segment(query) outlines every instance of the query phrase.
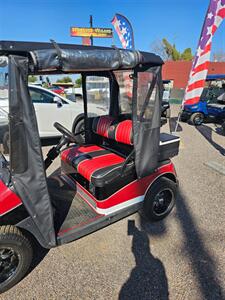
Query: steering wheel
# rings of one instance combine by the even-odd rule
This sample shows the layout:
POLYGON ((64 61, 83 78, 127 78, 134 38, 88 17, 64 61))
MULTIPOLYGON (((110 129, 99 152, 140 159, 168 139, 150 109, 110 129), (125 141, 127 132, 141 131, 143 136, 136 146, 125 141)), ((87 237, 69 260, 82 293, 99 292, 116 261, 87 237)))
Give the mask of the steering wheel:
POLYGON ((74 134, 58 122, 56 122, 55 121, 54 126, 59 132, 63 134, 58 144, 50 149, 45 160, 45 169, 46 169, 51 165, 53 161, 60 153, 61 148, 66 144, 69 142, 73 142, 76 143, 76 135, 78 135, 82 133, 83 132, 79 132, 75 134, 74 134))
POLYGON ((76 142, 76 138, 74 134, 62 125, 60 123, 56 122, 55 121, 54 126, 59 132, 63 134, 64 137, 70 141, 75 143, 76 142))

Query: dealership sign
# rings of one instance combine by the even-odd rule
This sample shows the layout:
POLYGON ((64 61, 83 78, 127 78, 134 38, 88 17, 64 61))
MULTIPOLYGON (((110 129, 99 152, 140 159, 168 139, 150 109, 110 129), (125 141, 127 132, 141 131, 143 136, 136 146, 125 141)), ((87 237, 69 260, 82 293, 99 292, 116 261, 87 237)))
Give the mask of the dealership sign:
POLYGON ((70 32, 71 36, 74 37, 88 37, 105 38, 112 38, 113 35, 112 30, 111 28, 97 28, 79 27, 71 27, 70 32))

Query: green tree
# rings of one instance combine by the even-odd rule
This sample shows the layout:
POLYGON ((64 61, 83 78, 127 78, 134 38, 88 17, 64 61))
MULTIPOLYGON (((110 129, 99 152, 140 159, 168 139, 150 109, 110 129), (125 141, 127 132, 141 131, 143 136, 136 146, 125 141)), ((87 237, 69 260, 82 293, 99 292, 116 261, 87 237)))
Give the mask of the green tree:
POLYGON ((186 48, 181 55, 181 58, 182 60, 191 61, 193 57, 191 48, 186 48))
POLYGON ((59 83, 68 83, 72 82, 72 80, 70 76, 66 76, 62 78, 57 80, 56 82, 59 83))
POLYGON ((162 41, 166 52, 169 58, 175 61, 179 60, 181 55, 179 51, 176 48, 175 44, 173 45, 168 42, 167 39, 164 38, 162 41))
POLYGON ((47 90, 49 88, 49 84, 46 82, 45 81, 42 85, 42 87, 46 88, 47 90))
POLYGON ((175 61, 182 60, 191 61, 193 57, 192 53, 191 48, 187 48, 182 52, 181 52, 176 49, 176 45, 174 43, 173 45, 169 43, 167 39, 164 38, 162 41, 162 46, 164 47, 164 51, 166 52, 168 59, 175 61))
POLYGON ((30 75, 28 78, 28 82, 31 83, 33 83, 37 81, 37 77, 33 75, 30 75))
POLYGON ((79 79, 78 77, 75 81, 75 87, 80 88, 82 84, 82 80, 80 76, 79 79))

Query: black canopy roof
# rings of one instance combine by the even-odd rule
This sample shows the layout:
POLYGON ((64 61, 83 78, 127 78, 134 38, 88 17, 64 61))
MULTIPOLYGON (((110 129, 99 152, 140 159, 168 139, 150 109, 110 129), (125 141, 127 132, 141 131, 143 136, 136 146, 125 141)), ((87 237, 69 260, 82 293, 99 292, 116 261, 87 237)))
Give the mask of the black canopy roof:
POLYGON ((44 43, 36 42, 3 41, 2 41, 0 41, 0 55, 8 55, 12 54, 29 56, 30 62, 30 69, 31 73, 43 73, 72 72, 92 71, 113 70, 120 70, 134 68, 138 66, 143 67, 148 67, 162 65, 163 63, 162 59, 158 56, 152 53, 137 51, 106 47, 88 46, 69 44, 44 43))

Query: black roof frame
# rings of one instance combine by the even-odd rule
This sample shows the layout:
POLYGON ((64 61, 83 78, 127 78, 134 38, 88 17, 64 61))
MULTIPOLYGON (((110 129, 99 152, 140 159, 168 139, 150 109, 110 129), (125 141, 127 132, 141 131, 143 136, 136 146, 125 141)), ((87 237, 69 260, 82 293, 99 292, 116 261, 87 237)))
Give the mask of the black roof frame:
MULTIPOLYGON (((110 55, 114 56, 108 65, 113 64, 118 60, 118 58, 129 62, 124 68, 121 63, 119 68, 112 68, 112 70, 118 70, 129 69, 129 65, 130 63, 130 68, 138 67, 140 71, 143 69, 143 71, 148 68, 154 66, 161 66, 164 62, 158 55, 148 52, 127 50, 114 47, 90 46, 86 46, 73 44, 69 44, 50 42, 32 42, 10 41, 0 41, 0 55, 18 55, 25 56, 29 58, 29 64, 33 63, 34 55, 40 61, 44 62, 43 53, 48 52, 47 56, 54 52, 59 55, 59 50, 66 53, 70 55, 74 51, 79 54, 79 51, 86 52, 87 60, 91 60, 92 52, 97 57, 103 53, 108 51, 109 55, 102 58, 108 61, 110 55), (120 54, 116 56, 115 53, 120 54)), ((30 74, 49 74, 72 73, 76 73, 76 70, 66 71, 59 67, 58 66, 57 70, 38 70, 29 69, 30 74)), ((94 71, 84 67, 82 70, 78 69, 77 73, 89 71, 94 71)), ((67 61, 71 59, 71 57, 67 57, 67 61)), ((62 58, 57 57, 59 61, 62 58)), ((54 61, 54 58, 52 58, 52 62, 54 61)), ((104 65, 103 68, 104 71, 104 65)))

